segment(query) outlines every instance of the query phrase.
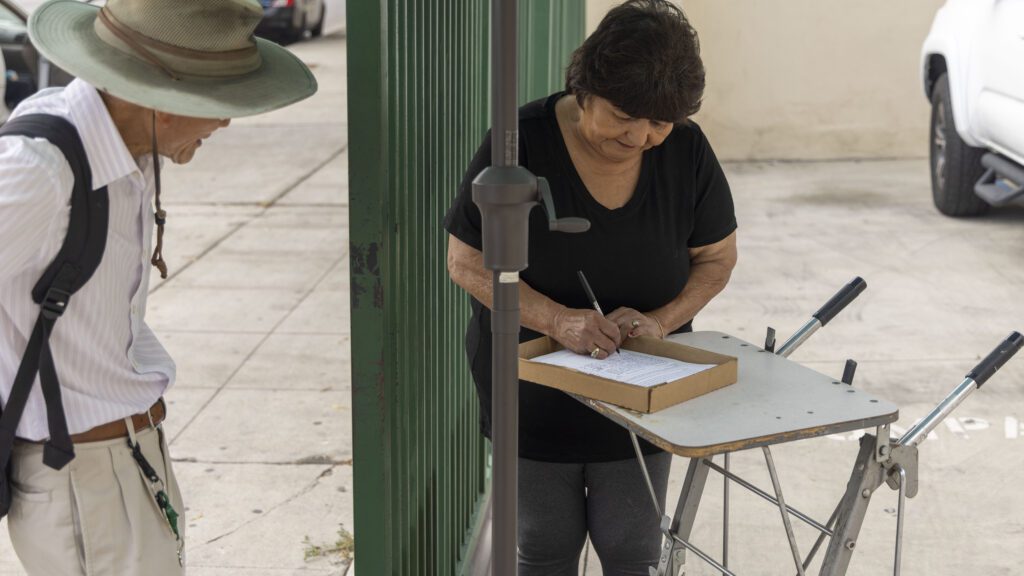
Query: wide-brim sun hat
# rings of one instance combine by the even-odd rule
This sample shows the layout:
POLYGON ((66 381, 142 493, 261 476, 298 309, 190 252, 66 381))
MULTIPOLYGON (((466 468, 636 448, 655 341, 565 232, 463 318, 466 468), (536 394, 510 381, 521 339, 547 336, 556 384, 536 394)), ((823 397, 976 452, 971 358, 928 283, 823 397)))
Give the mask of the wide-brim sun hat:
POLYGON ((252 34, 264 14, 258 0, 109 0, 102 8, 75 0, 49 0, 30 16, 28 27, 32 43, 44 57, 71 74, 116 97, 144 107, 184 116, 225 119, 254 115, 278 109, 313 95, 317 89, 316 79, 305 64, 285 48, 252 34))

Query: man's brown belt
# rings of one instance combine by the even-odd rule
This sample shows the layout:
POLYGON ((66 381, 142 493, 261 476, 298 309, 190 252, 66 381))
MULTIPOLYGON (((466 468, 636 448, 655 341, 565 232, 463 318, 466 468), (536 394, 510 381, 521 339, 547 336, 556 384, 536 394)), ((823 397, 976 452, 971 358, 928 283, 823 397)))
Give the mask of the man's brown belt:
MULTIPOLYGON (((77 444, 109 440, 128 436, 128 432, 125 420, 122 419, 97 426, 85 432, 71 435, 72 443, 77 444)), ((161 397, 150 409, 143 413, 131 417, 136 432, 161 423, 166 415, 166 405, 161 397)))

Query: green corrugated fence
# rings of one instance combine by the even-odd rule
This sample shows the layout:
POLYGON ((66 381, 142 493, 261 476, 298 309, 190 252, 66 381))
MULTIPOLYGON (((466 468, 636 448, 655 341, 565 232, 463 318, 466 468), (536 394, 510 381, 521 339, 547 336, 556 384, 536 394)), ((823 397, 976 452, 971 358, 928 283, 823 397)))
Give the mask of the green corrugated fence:
POLYGON ((521 104, 544 96, 564 86, 564 75, 570 54, 583 42, 585 19, 585 0, 520 0, 519 5, 519 38, 518 47, 519 69, 519 85, 518 95, 521 104))
MULTIPOLYGON (((347 5, 350 172, 350 229, 352 324, 352 365, 355 531, 357 569, 360 576, 445 576, 459 573, 479 529, 480 513, 488 495, 488 445, 478 432, 478 404, 463 353, 463 333, 468 316, 468 297, 447 278, 445 259, 447 236, 440 224, 466 166, 489 125, 489 3, 485 0, 349 0, 347 5)), ((559 88, 569 53, 583 40, 584 0, 520 0, 520 95, 524 101, 559 88)))

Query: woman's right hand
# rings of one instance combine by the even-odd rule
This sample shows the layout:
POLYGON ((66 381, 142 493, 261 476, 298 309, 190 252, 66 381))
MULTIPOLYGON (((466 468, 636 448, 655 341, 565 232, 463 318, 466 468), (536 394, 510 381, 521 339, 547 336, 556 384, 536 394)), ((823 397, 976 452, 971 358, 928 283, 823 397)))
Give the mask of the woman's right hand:
POLYGON ((553 320, 553 328, 551 336, 566 348, 578 353, 590 355, 600 359, 606 358, 621 345, 621 334, 617 325, 594 310, 562 308, 555 316, 553 320), (592 353, 596 349, 600 349, 596 356, 592 353))

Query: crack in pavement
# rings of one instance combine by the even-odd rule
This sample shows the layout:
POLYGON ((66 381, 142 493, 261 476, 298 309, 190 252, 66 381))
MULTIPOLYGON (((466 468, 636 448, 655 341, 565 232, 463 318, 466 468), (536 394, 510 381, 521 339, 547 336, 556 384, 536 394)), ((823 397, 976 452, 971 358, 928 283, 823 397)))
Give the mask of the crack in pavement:
POLYGON ((301 490, 283 501, 273 506, 256 517, 246 521, 232 529, 209 540, 198 546, 200 548, 211 544, 236 533, 246 527, 265 518, 274 511, 284 506, 309 493, 319 485, 322 479, 332 475, 336 466, 330 466, 322 472, 312 481, 301 490))

